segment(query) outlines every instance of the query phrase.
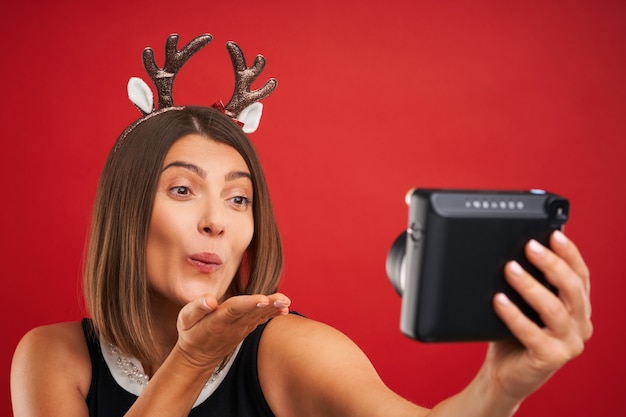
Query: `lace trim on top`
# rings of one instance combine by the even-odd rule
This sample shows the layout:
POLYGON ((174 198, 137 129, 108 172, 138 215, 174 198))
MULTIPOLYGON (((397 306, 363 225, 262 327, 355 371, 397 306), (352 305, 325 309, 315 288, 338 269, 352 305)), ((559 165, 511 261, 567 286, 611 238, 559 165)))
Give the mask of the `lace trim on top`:
MULTIPOLYGON (((131 367, 143 375, 143 367, 140 361, 134 358, 118 354, 118 349, 100 339, 101 351, 108 368, 117 384, 128 392, 134 395, 139 396, 143 391, 147 383, 139 382, 135 375, 129 374, 129 370, 124 368, 131 367), (129 365, 120 365, 121 361, 129 365)), ((242 341, 236 348, 234 352, 217 375, 212 375, 207 382, 192 407, 196 407, 208 398, 217 389, 228 373, 243 343, 242 341)))

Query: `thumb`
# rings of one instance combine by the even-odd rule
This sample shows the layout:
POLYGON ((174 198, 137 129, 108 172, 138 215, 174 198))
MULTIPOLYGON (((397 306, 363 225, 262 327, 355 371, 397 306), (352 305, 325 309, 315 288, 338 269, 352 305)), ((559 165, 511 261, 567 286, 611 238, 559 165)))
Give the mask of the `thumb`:
POLYGON ((217 300, 211 295, 207 294, 189 303, 182 308, 178 316, 178 326, 179 330, 186 331, 194 326, 204 317, 214 311, 218 305, 217 300))

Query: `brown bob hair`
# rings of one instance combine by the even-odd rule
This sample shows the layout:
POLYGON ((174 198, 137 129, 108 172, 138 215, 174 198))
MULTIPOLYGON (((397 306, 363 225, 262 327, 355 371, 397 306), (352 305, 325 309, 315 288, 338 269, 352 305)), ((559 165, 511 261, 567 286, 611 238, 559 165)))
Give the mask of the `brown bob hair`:
POLYGON ((106 162, 101 175, 94 207, 85 263, 84 292, 87 307, 97 333, 105 340, 115 345, 124 352, 144 361, 154 360, 156 355, 150 305, 150 288, 147 275, 146 250, 148 231, 158 179, 166 153, 175 141, 188 134, 198 134, 233 147, 245 160, 252 177, 254 200, 253 208, 254 235, 229 290, 231 295, 276 292, 282 268, 282 247, 264 175, 257 154, 247 136, 232 119, 212 108, 190 106, 170 109, 158 114, 149 116, 127 129, 118 139, 106 162))

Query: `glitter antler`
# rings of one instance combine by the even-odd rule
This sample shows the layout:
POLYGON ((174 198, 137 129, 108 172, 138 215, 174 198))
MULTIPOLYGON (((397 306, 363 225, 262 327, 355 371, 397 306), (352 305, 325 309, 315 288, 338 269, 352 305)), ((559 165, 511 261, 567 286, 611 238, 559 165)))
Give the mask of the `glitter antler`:
MULTIPOLYGON (((177 34, 172 34, 167 38, 165 46, 165 62, 163 68, 159 68, 155 62, 153 49, 149 47, 144 49, 143 54, 143 62, 146 70, 156 87, 158 96, 158 109, 173 106, 172 89, 175 76, 184 64, 197 52, 212 41, 212 35, 208 34, 204 34, 197 37, 192 40, 179 51, 177 49, 177 45, 179 37, 177 34)), ((142 110, 145 116, 147 113, 142 110)))
POLYGON ((235 85, 233 95, 225 107, 228 115, 236 119, 244 109, 270 95, 277 86, 277 82, 274 78, 270 78, 261 88, 251 91, 250 89, 253 82, 260 74, 265 66, 265 58, 261 55, 257 55, 252 65, 247 67, 243 53, 239 46, 234 42, 231 41, 226 44, 233 66, 235 77, 235 85))
MULTIPOLYGON (((163 68, 159 68, 155 62, 153 50, 149 47, 143 50, 143 61, 145 69, 156 87, 158 96, 158 108, 155 109, 152 91, 144 81, 137 77, 131 77, 127 85, 128 97, 146 118, 149 114, 155 114, 164 109, 174 108, 172 92, 175 77, 185 63, 197 52, 213 40, 211 34, 203 34, 193 39, 179 51, 177 50, 178 34, 172 34, 167 38, 165 46, 165 62, 163 68)), ((229 41, 226 45, 232 62, 235 78, 234 93, 225 107, 220 100, 212 106, 230 117, 241 126, 245 133, 252 133, 258 128, 262 113, 263 106, 259 101, 270 95, 276 89, 277 81, 271 77, 262 87, 256 90, 251 90, 251 85, 265 68, 265 58, 261 55, 257 55, 252 65, 248 68, 242 51, 236 43, 229 41)))

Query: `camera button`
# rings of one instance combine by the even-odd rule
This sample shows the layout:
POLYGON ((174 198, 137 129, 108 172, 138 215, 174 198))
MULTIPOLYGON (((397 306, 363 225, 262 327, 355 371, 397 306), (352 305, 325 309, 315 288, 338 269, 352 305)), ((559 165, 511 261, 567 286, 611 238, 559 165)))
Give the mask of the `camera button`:
POLYGON ((407 233, 410 238, 415 242, 417 242, 421 240, 423 236, 423 233, 421 225, 417 222, 413 222, 407 229, 407 233))

